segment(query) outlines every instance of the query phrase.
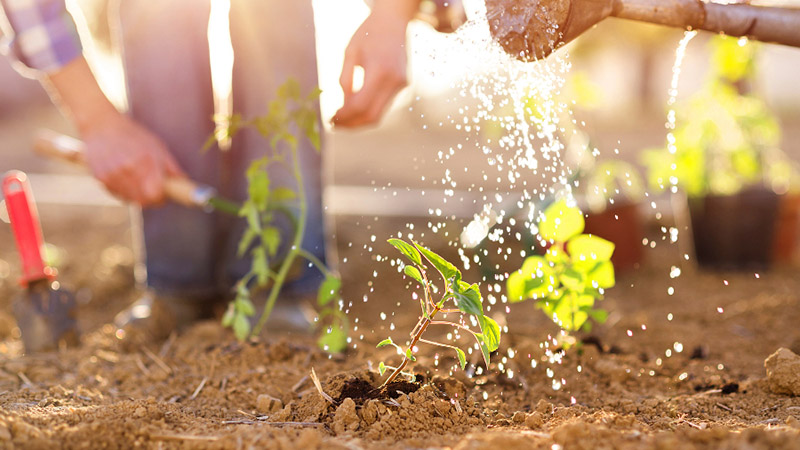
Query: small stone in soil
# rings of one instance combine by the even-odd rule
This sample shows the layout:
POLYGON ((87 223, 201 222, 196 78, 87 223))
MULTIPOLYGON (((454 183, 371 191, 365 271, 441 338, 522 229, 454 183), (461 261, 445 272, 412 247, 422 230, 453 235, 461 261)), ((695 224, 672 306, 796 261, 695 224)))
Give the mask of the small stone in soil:
POLYGON ((800 396, 800 357, 787 348, 780 348, 765 360, 765 366, 769 388, 774 394, 784 394, 796 396, 800 396))
POLYGON ((721 393, 725 395, 735 393, 739 391, 739 384, 735 382, 731 382, 726 384, 721 387, 721 393))
POLYGON ((529 414, 525 417, 525 424, 528 428, 533 429, 538 429, 542 427, 544 423, 543 417, 541 413, 537 411, 538 412, 533 412, 529 414))
POLYGON ((703 360, 707 359, 709 355, 709 351, 708 346, 704 345, 697 345, 692 351, 690 355, 690 359, 695 360, 703 360))
POLYGON ((256 408, 259 413, 264 414, 269 414, 279 410, 283 408, 283 402, 279 399, 266 394, 262 394, 257 397, 256 402, 256 408))

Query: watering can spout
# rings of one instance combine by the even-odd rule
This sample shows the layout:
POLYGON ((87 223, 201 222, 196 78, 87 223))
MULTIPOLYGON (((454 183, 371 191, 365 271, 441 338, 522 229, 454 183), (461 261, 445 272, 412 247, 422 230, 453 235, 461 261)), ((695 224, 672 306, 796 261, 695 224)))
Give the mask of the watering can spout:
POLYGON ((745 4, 725 4, 694 0, 486 0, 488 20, 492 34, 508 53, 522 60, 532 60, 544 58, 556 49, 575 38, 607 17, 614 17, 686 29, 703 30, 768 42, 800 47, 800 9, 753 6, 745 4))

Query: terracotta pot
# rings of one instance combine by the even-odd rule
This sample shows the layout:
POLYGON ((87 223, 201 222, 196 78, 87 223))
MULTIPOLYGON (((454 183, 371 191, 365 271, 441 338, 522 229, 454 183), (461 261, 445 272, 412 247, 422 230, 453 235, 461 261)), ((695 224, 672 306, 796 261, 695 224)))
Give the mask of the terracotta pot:
POLYGON ((793 257, 796 247, 798 232, 798 226, 800 215, 800 194, 786 194, 780 196, 780 203, 774 239, 772 249, 774 263, 783 264, 787 264, 792 262, 793 257))
POLYGON ((729 196, 712 195, 688 199, 697 263, 702 267, 743 269, 768 267, 773 259, 773 245, 775 239, 781 201, 780 195, 763 188, 752 188, 729 196))
POLYGON ((618 202, 597 213, 589 212, 585 218, 585 228, 584 232, 601 237, 614 243, 615 247, 612 259, 615 269, 620 272, 636 268, 642 261, 644 253, 642 244, 644 233, 640 217, 638 204, 629 202, 618 202))

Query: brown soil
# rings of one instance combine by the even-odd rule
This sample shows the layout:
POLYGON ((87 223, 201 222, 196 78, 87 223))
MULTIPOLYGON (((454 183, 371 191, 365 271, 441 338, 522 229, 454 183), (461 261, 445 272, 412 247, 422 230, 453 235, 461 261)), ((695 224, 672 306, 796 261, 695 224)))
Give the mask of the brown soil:
MULTIPOLYGON (((530 304, 496 305, 489 313, 509 328, 489 370, 479 368, 476 354, 465 371, 453 370, 456 355, 423 345, 415 366, 416 382, 379 392, 378 362, 397 363, 393 350, 373 346, 389 334, 398 341, 417 319, 407 291, 395 269, 374 255, 394 255, 381 240, 403 227, 395 221, 338 219, 340 257, 353 317, 359 317, 353 345, 345 355, 329 355, 317 349, 311 336, 266 336, 256 342, 238 343, 214 321, 201 323, 163 342, 132 348, 116 339, 113 327, 103 325, 134 293, 131 261, 123 239, 125 226, 109 218, 106 232, 76 233, 76 223, 61 221, 62 227, 45 227, 50 241, 63 246, 68 262, 61 275, 65 284, 91 289, 94 295, 84 294, 81 313, 85 333, 80 347, 49 354, 23 356, 10 318, 4 315, 0 356, 0 447, 37 448, 361 448, 370 449, 435 448, 476 449, 581 448, 800 448, 800 397, 771 393, 763 361, 780 347, 800 353, 800 278, 796 268, 781 268, 761 273, 698 272, 685 267, 682 276, 672 280, 667 273, 679 259, 665 243, 646 253, 651 264, 621 276, 602 304, 613 313, 606 325, 596 327, 582 347, 560 352, 550 341, 558 329, 530 304), (312 367, 330 400, 324 399, 312 383, 312 367)), ((12 268, 0 285, 3 304, 15 290, 16 256, 11 248, 3 247, 0 256, 12 268)))

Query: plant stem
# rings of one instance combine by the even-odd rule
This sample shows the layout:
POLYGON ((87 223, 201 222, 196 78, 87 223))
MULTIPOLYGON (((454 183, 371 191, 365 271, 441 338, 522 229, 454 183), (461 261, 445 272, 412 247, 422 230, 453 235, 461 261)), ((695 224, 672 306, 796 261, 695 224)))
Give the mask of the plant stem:
POLYGON ((431 324, 434 325, 448 325, 456 328, 461 329, 470 333, 473 335, 476 335, 476 333, 468 327, 457 323, 446 321, 432 321, 431 324))
POLYGON ((302 175, 299 162, 297 147, 293 145, 291 149, 293 162, 293 173, 297 186, 297 192, 299 207, 299 215, 295 228, 295 232, 292 244, 278 272, 261 316, 258 322, 252 331, 252 335, 259 335, 263 327, 270 315, 283 284, 291 266, 295 259, 302 250, 301 247, 306 225, 307 215, 307 204, 306 195, 302 181, 302 175))
POLYGON ((217 197, 213 197, 208 200, 208 203, 213 209, 223 213, 235 216, 238 216, 241 206, 240 204, 224 199, 217 197))
MULTIPOLYGON (((412 349, 421 338, 422 334, 426 331, 427 327, 432 323, 432 319, 440 309, 438 306, 431 312, 430 317, 422 317, 415 328, 417 331, 412 337, 412 339, 407 349, 412 349)), ((397 378, 397 377, 409 362, 408 352, 406 352, 401 363, 380 387, 382 389, 397 378)))
POLYGON ((311 263, 324 275, 328 277, 333 275, 331 271, 323 264, 321 260, 311 253, 305 250, 306 249, 299 248, 298 255, 303 257, 311 263))

